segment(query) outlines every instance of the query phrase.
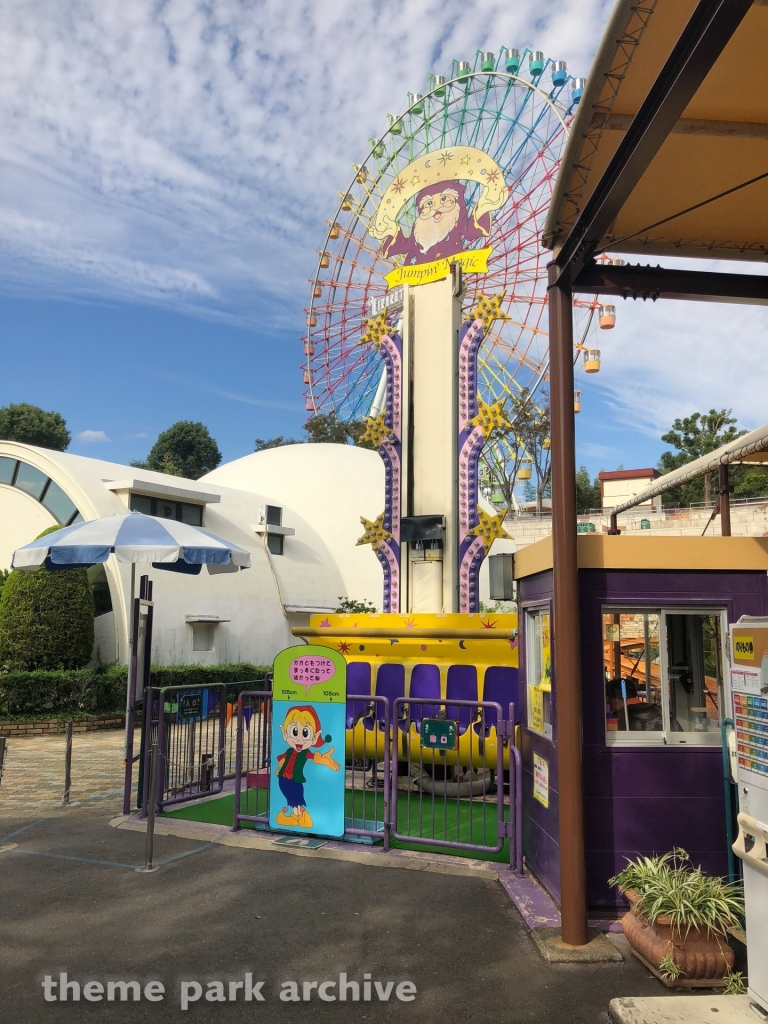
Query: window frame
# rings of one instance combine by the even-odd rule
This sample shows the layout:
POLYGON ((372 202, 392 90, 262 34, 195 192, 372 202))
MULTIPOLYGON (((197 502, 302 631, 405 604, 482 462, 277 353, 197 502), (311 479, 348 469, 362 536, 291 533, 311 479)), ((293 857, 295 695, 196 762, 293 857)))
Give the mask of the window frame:
MULTIPOLYGON (((600 606, 601 658, 601 679, 605 677, 604 646, 604 615, 640 615, 657 614, 659 618, 659 656, 661 683, 661 702, 663 729, 657 732, 610 731, 604 726, 605 747, 668 747, 672 748, 687 747, 705 748, 722 746, 719 724, 729 716, 730 700, 730 682, 726 671, 728 623, 727 608, 707 605, 698 606, 657 603, 645 606, 605 603, 600 606), (718 727, 706 732, 673 732, 670 723, 669 664, 667 615, 685 615, 718 616, 720 621, 720 648, 721 684, 718 727)), ((603 693, 603 706, 605 706, 605 693, 603 693)))
POLYGON ((30 463, 8 456, 0 456, 3 460, 13 463, 13 467, 10 480, 0 480, 0 486, 14 488, 25 494, 30 498, 43 506, 59 525, 68 526, 84 521, 81 514, 63 487, 50 477, 46 477, 39 496, 36 496, 24 487, 17 486, 18 477, 22 467, 27 467, 35 471, 43 473, 39 468, 30 463), (51 486, 56 486, 72 505, 73 510, 67 520, 62 520, 46 502, 51 486))
POLYGON ((204 525, 205 504, 190 502, 184 502, 176 498, 159 498, 155 496, 137 491, 131 491, 129 499, 129 511, 142 511, 133 507, 133 497, 149 500, 151 510, 149 515, 160 520, 183 522, 183 507, 195 508, 200 510, 200 524, 193 523, 187 524, 201 529, 204 525), (158 503, 175 504, 175 518, 159 516, 157 512, 158 503))
POLYGON ((549 616, 550 639, 550 686, 552 682, 552 600, 545 599, 520 606, 525 624, 525 688, 526 728, 529 732, 553 746, 555 742, 554 735, 554 709, 553 690, 549 690, 550 716, 549 724, 545 722, 543 731, 532 727, 532 695, 531 691, 537 687, 537 683, 531 682, 531 672, 535 669, 538 659, 536 643, 534 617, 538 614, 545 614, 549 616))

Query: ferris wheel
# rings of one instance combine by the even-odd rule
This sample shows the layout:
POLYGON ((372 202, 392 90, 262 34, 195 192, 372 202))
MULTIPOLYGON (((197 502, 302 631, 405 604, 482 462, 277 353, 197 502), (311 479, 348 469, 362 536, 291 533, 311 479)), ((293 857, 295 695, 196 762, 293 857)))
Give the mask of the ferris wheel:
MULTIPOLYGON (((552 256, 541 247, 540 239, 573 110, 580 100, 586 82, 571 77, 564 62, 545 59, 542 52, 501 48, 500 52, 478 52, 473 63, 454 61, 445 76, 431 74, 425 94, 408 94, 407 108, 400 115, 388 115, 389 124, 360 164, 353 164, 353 176, 340 198, 321 250, 306 313, 303 373, 306 410, 310 415, 333 412, 342 420, 359 420, 378 404, 382 374, 381 358, 373 345, 360 345, 366 319, 383 308, 388 286, 384 276, 403 263, 404 256, 388 256, 372 230, 381 200, 400 179, 401 173, 427 154, 477 150, 488 155, 502 173, 510 194, 482 238, 472 244, 492 248, 485 274, 466 274, 465 310, 475 308, 480 295, 503 295, 502 309, 507 318, 496 320, 478 356, 478 393, 487 404, 536 392, 548 378, 547 281, 546 265, 552 256)), ((575 302, 577 357, 583 352, 586 372, 599 370, 600 354, 593 336, 599 326, 613 326, 596 297, 575 302)), ((403 208, 399 221, 410 233, 420 213, 414 195, 403 208)), ((467 186, 466 199, 470 207, 482 192, 480 182, 467 186)))

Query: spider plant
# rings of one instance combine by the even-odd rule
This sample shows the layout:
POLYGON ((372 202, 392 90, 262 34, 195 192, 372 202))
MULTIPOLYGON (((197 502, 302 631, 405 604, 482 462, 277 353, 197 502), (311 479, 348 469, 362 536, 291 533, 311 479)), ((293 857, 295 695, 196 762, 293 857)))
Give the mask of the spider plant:
POLYGON ((724 995, 738 995, 746 993, 747 989, 742 972, 729 972, 726 976, 726 985, 724 991, 724 995))
POLYGON ((621 891, 634 888, 639 898, 634 907, 634 914, 652 924, 661 918, 667 919, 672 928, 684 937, 693 929, 716 935, 725 935, 729 927, 739 925, 744 913, 743 893, 740 885, 724 883, 722 879, 705 875, 699 867, 694 867, 685 851, 677 849, 660 857, 642 858, 628 864, 624 871, 611 880, 611 884, 618 885, 621 891))
POLYGON ((675 848, 671 852, 658 856, 649 857, 640 855, 635 861, 628 860, 626 867, 620 873, 609 879, 609 885, 618 887, 621 892, 634 891, 640 896, 648 884, 659 879, 660 876, 667 877, 671 871, 687 860, 687 853, 679 848, 675 848))
POLYGON ((659 966, 659 972, 664 979, 669 980, 676 980, 683 972, 682 968, 675 962, 671 954, 668 954, 661 959, 659 966))

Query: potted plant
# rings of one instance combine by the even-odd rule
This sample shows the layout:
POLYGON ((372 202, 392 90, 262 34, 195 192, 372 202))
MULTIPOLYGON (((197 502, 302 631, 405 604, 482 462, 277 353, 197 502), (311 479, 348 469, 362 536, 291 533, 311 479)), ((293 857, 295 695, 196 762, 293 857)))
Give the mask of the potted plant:
POLYGON ((744 911, 743 894, 740 886, 704 874, 700 867, 694 867, 684 849, 675 849, 671 853, 629 861, 625 869, 610 880, 629 901, 630 909, 622 920, 623 931, 635 951, 653 972, 670 987, 700 987, 726 984, 723 980, 732 972, 735 956, 726 939, 729 928, 740 924, 744 911))

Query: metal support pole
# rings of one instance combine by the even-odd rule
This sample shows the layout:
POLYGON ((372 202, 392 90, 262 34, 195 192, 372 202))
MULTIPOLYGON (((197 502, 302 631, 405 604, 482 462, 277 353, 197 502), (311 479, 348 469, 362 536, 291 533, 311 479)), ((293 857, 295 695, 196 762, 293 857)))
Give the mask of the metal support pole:
POLYGON ((131 583, 128 630, 129 639, 128 650, 128 675, 126 701, 125 730, 124 745, 124 785, 123 814, 128 815, 131 811, 131 799, 133 760, 133 749, 135 718, 136 670, 136 645, 135 626, 138 618, 135 603, 135 563, 131 563, 131 583))
POLYGON ((730 501, 730 494, 733 489, 729 484, 729 471, 727 465, 721 464, 719 467, 719 503, 721 522, 721 536, 731 536, 730 501))
POLYGON ((147 872, 155 870, 153 866, 154 831, 156 803, 156 778, 158 747, 157 737, 152 743, 151 752, 149 790, 147 813, 147 825, 145 855, 145 863, 143 871, 147 872))
MULTIPOLYGON (((238 831, 241 827, 239 819, 241 808, 242 775, 244 732, 244 709, 242 695, 239 694, 237 704, 236 760, 235 769, 234 810, 233 831, 238 831)), ((226 708, 220 707, 220 713, 226 720, 226 708)), ((258 804, 255 812, 258 813, 258 804)), ((250 813, 247 808, 245 813, 250 813)), ((248 790, 246 785, 246 795, 248 790)))
POLYGON ((559 281, 559 267, 550 262, 548 294, 549 318, 553 541, 553 674, 555 679, 556 735, 559 786, 559 826, 562 941, 578 947, 588 942, 584 839, 582 756, 582 703, 581 690, 578 575, 576 522, 575 448, 572 298, 571 287, 559 281))
POLYGON ((66 724, 65 755, 65 778, 63 799, 62 804, 67 806, 70 802, 71 776, 72 745, 73 733, 73 721, 69 720, 66 724))

